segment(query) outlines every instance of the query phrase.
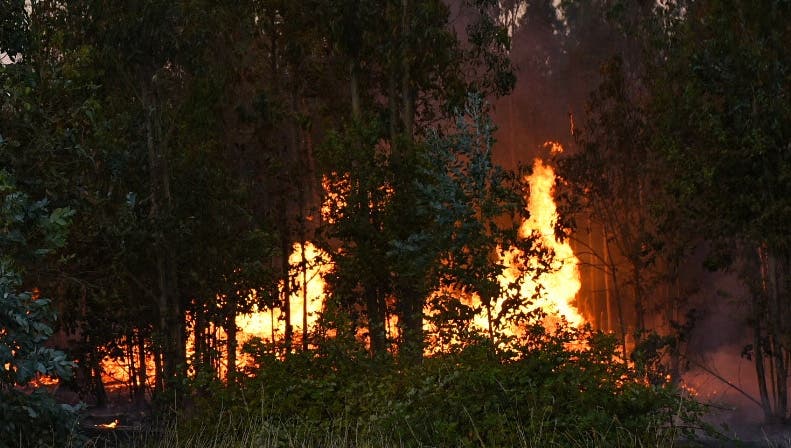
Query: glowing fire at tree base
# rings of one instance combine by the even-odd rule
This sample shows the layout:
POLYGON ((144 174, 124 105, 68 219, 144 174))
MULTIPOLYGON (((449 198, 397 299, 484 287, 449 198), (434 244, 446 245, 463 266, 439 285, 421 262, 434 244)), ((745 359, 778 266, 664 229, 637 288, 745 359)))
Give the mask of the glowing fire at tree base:
MULTIPOLYGON (((564 319, 572 326, 576 327, 584 323, 584 319, 573 304, 574 299, 581 286, 577 259, 568 242, 558 242, 555 237, 555 224, 557 212, 552 193, 555 177, 553 169, 536 158, 533 168, 533 172, 527 179, 530 186, 529 209, 531 217, 520 226, 520 235, 525 238, 536 234, 542 246, 549 249, 554 255, 550 270, 533 279, 522 282, 519 294, 522 298, 532 298, 530 305, 519 311, 526 313, 539 310, 546 315, 543 321, 545 327, 550 327, 564 319)), ((294 289, 290 298, 291 314, 291 324, 297 337, 301 337, 305 320, 309 332, 314 328, 319 314, 324 308, 324 282, 322 277, 329 269, 329 257, 310 242, 306 242, 304 255, 300 243, 295 244, 289 261, 294 266, 301 265, 303 255, 307 261, 306 271, 297 275, 294 289), (308 314, 305 319, 303 313, 306 309, 308 314)), ((273 343, 282 340, 285 327, 284 317, 279 310, 257 310, 253 313, 236 317, 236 321, 241 331, 238 335, 239 345, 254 336, 273 343)), ((502 262, 508 267, 500 278, 501 285, 504 289, 522 274, 519 264, 515 260, 523 258, 516 248, 504 251, 502 262)), ((489 320, 485 310, 473 317, 473 326, 484 333, 488 331, 489 320)), ((499 328, 499 333, 506 335, 520 335, 518 326, 513 325, 508 328, 499 328)), ((491 307, 490 311, 494 316, 501 311, 505 297, 500 297, 491 307)), ((480 299, 473 296, 463 300, 470 305, 480 306, 480 299)), ((106 371, 125 370, 120 366, 110 366, 106 361, 103 366, 106 371)), ((538 260, 528 260, 527 270, 538 269, 538 260)), ((389 337, 397 337, 397 328, 391 328, 389 337)), ((241 368, 246 362, 240 352, 238 358, 241 368)), ((153 379, 153 365, 147 367, 151 372, 149 379, 153 379)), ((396 316, 390 316, 389 323, 397 322, 396 316)), ((441 347, 428 347, 429 352, 435 351, 441 347)))
POLYGON ((573 326, 580 326, 585 320, 572 303, 581 286, 579 267, 579 262, 567 240, 560 243, 555 237, 555 224, 558 218, 556 206, 552 194, 555 178, 554 170, 543 163, 540 159, 536 159, 533 166, 533 174, 529 177, 530 191, 529 205, 530 219, 524 222, 520 230, 523 237, 535 232, 539 234, 543 245, 554 252, 554 260, 552 264, 552 272, 543 273, 536 282, 526 282, 522 289, 522 294, 531 294, 539 284, 542 291, 541 298, 533 305, 540 308, 549 315, 562 316, 573 326))
MULTIPOLYGON (((555 203, 552 194, 555 178, 554 170, 539 159, 535 159, 533 167, 533 173, 527 178, 530 188, 530 195, 528 203, 530 218, 522 223, 519 235, 525 238, 536 234, 541 245, 552 252, 553 258, 549 271, 542 274, 536 279, 527 279, 521 283, 519 294, 522 298, 533 298, 530 304, 519 311, 527 313, 539 310, 546 315, 543 320, 544 327, 552 327, 563 319, 571 326, 578 327, 586 321, 573 304, 575 297, 581 286, 578 260, 567 241, 559 242, 555 237, 555 223, 558 217, 555 203)), ((500 285, 504 289, 517 280, 523 273, 517 261, 522 254, 514 247, 504 252, 502 263, 508 267, 500 278, 500 285)), ((485 310, 475 316, 474 323, 479 330, 487 331, 489 323, 485 310)), ((501 297, 492 306, 491 313, 498 316, 507 297, 501 297)), ((499 331, 506 335, 519 335, 520 329, 513 324, 510 328, 503 328, 499 331)), ((533 259, 525 269, 534 270, 539 269, 538 260, 533 259)), ((474 296, 472 304, 480 306, 480 299, 474 296)), ((558 145, 554 144, 555 150, 563 150, 558 145)))

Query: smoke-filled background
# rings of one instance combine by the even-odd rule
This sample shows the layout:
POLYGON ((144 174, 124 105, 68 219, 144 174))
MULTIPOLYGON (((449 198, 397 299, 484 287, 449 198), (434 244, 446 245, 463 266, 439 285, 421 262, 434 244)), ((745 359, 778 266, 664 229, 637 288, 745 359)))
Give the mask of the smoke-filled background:
MULTIPOLYGON (((634 84, 631 88, 639 92, 643 67, 639 49, 630 35, 641 11, 639 6, 616 12, 608 2, 560 2, 555 0, 529 2, 499 1, 501 20, 511 35, 511 58, 517 70, 517 82, 512 93, 493 102, 494 115, 497 126, 495 158, 505 166, 530 165, 535 158, 550 158, 547 142, 558 142, 573 156, 592 129, 590 110, 592 97, 603 81, 603 72, 614 59, 623 65, 625 76, 634 84)), ((761 422, 762 416, 754 355, 750 292, 740 277, 745 265, 757 261, 748 255, 727 269, 714 270, 705 266, 713 250, 701 241, 694 241, 696 248, 680 266, 680 273, 672 291, 663 295, 655 291, 647 306, 649 326, 678 334, 681 354, 679 384, 699 398, 713 405, 712 421, 731 425, 743 436, 753 431, 750 426, 761 422), (668 316, 661 302, 670 297, 680 305, 668 316)), ((589 219, 578 218, 571 244, 580 260, 582 288, 577 297, 577 305, 597 328, 615 331, 614 317, 605 315, 605 288, 612 288, 595 254, 606 251, 602 226, 589 219)))

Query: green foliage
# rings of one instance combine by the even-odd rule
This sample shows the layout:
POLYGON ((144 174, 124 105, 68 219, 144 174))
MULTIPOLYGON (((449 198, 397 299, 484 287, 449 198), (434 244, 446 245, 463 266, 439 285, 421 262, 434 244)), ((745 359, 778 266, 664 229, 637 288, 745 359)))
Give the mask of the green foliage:
POLYGON ((0 446, 49 446, 71 443, 76 415, 76 408, 56 403, 46 390, 35 386, 35 381, 42 376, 66 379, 70 378, 73 364, 63 352, 44 345, 53 332, 52 327, 55 317, 48 299, 36 297, 31 292, 18 292, 22 284, 22 273, 26 262, 31 263, 65 244, 66 230, 73 212, 68 209, 57 209, 49 213, 45 201, 31 202, 24 193, 18 191, 9 173, 3 170, 0 174, 0 241, 3 253, 0 263, 0 417, 0 446))
POLYGON ((227 410, 227 418, 237 421, 255 420, 274 429, 282 423, 292 428, 312 428, 312 432, 300 433, 306 446, 319 446, 326 435, 354 431, 356 441, 385 440, 384 445, 423 446, 664 446, 703 427, 699 419, 703 408, 669 386, 653 386, 642 381, 638 373, 616 360, 617 344, 613 337, 586 329, 576 330, 569 328, 554 333, 535 327, 529 341, 522 341, 516 357, 506 358, 495 355, 489 342, 485 339, 454 354, 426 358, 422 364, 406 366, 359 357, 315 357, 300 354, 283 361, 272 358, 239 390, 217 387, 214 393, 198 395, 196 413, 180 430, 191 434, 220 407, 227 410))
POLYGON ((501 261, 505 248, 519 248, 524 258, 533 257, 539 270, 544 264, 534 235, 519 235, 519 226, 527 218, 526 189, 523 172, 507 170, 493 163, 492 156, 494 126, 489 117, 486 103, 479 97, 471 94, 463 110, 456 111, 455 127, 444 134, 434 131, 428 138, 428 148, 421 156, 414 182, 416 191, 413 213, 426 224, 402 239, 393 241, 391 253, 412 265, 413 269, 431 273, 431 291, 441 291, 430 298, 431 315, 427 318, 436 329, 438 339, 464 341, 469 337, 469 326, 473 315, 486 315, 491 325, 490 338, 499 339, 500 329, 515 322, 515 312, 532 298, 518 296, 523 279, 536 277, 538 273, 527 267, 513 285, 501 286, 500 277, 506 268, 501 261), (491 311, 495 301, 501 297, 508 297, 498 314, 491 311), (466 305, 460 298, 479 297, 481 305, 466 305))
POLYGON ((791 86, 791 57, 786 44, 791 35, 788 24, 791 17, 791 5, 787 2, 768 0, 747 4, 721 0, 691 2, 685 15, 690 19, 676 21, 666 42, 667 54, 652 65, 653 113, 658 128, 655 138, 658 147, 675 172, 670 186, 690 219, 702 226, 711 239, 732 237, 767 243, 770 248, 787 248, 791 245, 786 224, 790 220, 791 138, 791 103, 788 99, 791 86))
POLYGON ((30 18, 25 11, 25 0, 10 0, 3 3, 4 12, 0 17, 0 50, 0 54, 5 53, 9 59, 14 60, 20 55, 24 54, 30 45, 30 37, 29 32, 30 18))
POLYGON ((57 403, 45 388, 35 387, 30 390, 30 384, 41 376, 69 379, 74 365, 64 352, 43 345, 52 333, 51 323, 55 318, 48 299, 33 299, 31 293, 16 293, 17 283, 11 274, 5 271, 0 274, 0 415, 0 447, 11 446, 33 447, 40 446, 68 445, 74 440, 77 407, 57 403))

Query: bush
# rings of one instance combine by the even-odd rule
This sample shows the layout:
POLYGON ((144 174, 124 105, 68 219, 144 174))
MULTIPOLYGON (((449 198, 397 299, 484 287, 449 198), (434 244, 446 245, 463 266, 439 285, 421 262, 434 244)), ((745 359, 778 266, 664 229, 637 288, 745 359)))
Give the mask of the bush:
POLYGON ((62 246, 71 211, 67 209, 57 209, 51 213, 47 212, 46 201, 31 202, 23 193, 17 191, 11 177, 5 171, 0 171, 0 279, 0 447, 68 446, 73 440, 73 431, 76 420, 76 409, 66 405, 59 405, 47 391, 35 386, 34 381, 40 376, 70 378, 72 364, 63 352, 43 346, 53 331, 51 325, 55 318, 48 299, 35 297, 31 292, 17 292, 21 285, 20 265, 26 262, 35 262, 55 248, 62 246))
POLYGON ((327 434, 355 434, 355 442, 339 446, 356 446, 362 439, 398 446, 659 446, 672 443, 702 427, 699 418, 702 408, 669 386, 654 386, 642 381, 635 372, 618 359, 616 340, 610 336, 588 330, 566 330, 552 334, 539 330, 532 332, 529 340, 513 345, 515 351, 497 352, 484 340, 457 353, 434 356, 417 365, 404 366, 391 359, 370 360, 362 357, 340 358, 318 358, 310 354, 297 354, 284 361, 271 361, 239 389, 226 389, 220 405, 215 398, 201 402, 189 433, 195 433, 195 423, 217 420, 216 409, 227 409, 226 418, 263 420, 273 427, 311 428, 300 434, 304 446, 319 446, 326 442, 327 434))

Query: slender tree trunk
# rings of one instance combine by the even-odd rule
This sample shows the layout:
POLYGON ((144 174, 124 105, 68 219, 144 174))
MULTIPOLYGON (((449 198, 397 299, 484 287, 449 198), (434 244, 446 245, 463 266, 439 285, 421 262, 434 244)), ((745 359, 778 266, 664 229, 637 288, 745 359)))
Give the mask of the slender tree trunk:
POLYGON ((783 342, 786 338, 783 312, 785 307, 783 304, 783 295, 780 290, 780 273, 778 269, 778 261, 775 253, 771 251, 767 251, 767 269, 769 276, 769 299, 771 303, 773 326, 773 335, 774 349, 772 353, 774 358, 776 381, 775 379, 777 402, 776 413, 778 417, 783 420, 787 419, 788 403, 788 369, 784 358, 789 347, 785 347, 783 342))
POLYGON ((193 349, 194 365, 195 370, 201 372, 205 370, 207 366, 207 361, 208 353, 207 355, 205 328, 203 313, 200 311, 194 313, 192 320, 193 322, 193 335, 194 345, 193 349))
POLYGON ((786 308, 782 302, 783 295, 780 289, 782 281, 776 254, 765 243, 759 247, 759 257, 761 266, 762 296, 765 304, 766 340, 770 347, 770 355, 769 362, 770 366, 771 394, 774 402, 773 417, 778 420, 786 420, 788 411, 788 368, 785 361, 787 349, 782 342, 787 338, 785 325, 781 314, 786 308))
MULTIPOLYGON (((610 278, 611 286, 607 291, 612 291, 612 297, 614 297, 616 307, 622 346, 622 352, 624 361, 628 360, 627 349, 627 333, 626 324, 624 319, 623 306, 619 292, 616 265, 613 259, 607 230, 605 225, 604 232, 604 246, 606 257, 607 270, 610 278)), ((608 298, 608 307, 610 302, 608 298)))
POLYGON ((401 92, 403 133, 410 142, 414 132, 414 97, 411 78, 410 53, 411 23, 411 4, 410 0, 402 0, 401 33, 401 92))
POLYGON ((762 324, 765 315, 764 310, 764 300, 762 292, 757 292, 753 294, 753 319, 754 323, 753 344, 753 349, 754 359, 761 403, 764 413, 765 419, 771 420, 773 415, 766 378, 764 354, 764 341, 762 329, 762 324))
POLYGON ((613 319, 612 304, 612 291, 610 285, 610 267, 606 262, 603 270, 602 274, 604 285, 605 313, 606 311, 606 327, 608 331, 614 331, 613 319))
POLYGON ((515 111, 514 104, 514 100, 515 94, 510 94, 512 95, 508 95, 507 101, 508 107, 508 125, 509 129, 508 134, 509 147, 509 151, 511 162, 511 169, 515 169, 517 167, 518 163, 516 155, 516 145, 514 117, 515 111))
POLYGON ((146 139, 148 155, 151 202, 150 218, 154 225, 155 263, 157 273, 159 290, 158 300, 159 322, 159 331, 162 338, 163 374, 166 387, 176 386, 180 367, 185 365, 183 335, 183 325, 179 301, 177 281, 175 255, 164 229, 165 221, 172 217, 172 202, 169 173, 168 158, 164 147, 156 104, 155 96, 144 87, 143 99, 146 112, 146 139))
MULTIPOLYGON (((671 280, 667 286, 666 300, 668 301, 668 310, 667 322, 679 321, 679 301, 681 297, 679 276, 677 266, 672 269, 671 276, 671 280)), ((677 335, 677 341, 674 345, 671 351, 670 368, 671 382, 675 387, 679 384, 681 377, 681 335, 677 335)))
POLYGON ((90 338, 86 337, 84 341, 89 349, 85 354, 85 362, 84 371, 87 377, 89 392, 94 396, 97 406, 101 407, 107 404, 107 397, 102 378, 102 372, 101 361, 96 348, 90 338))
POLYGON ((290 239, 285 234, 286 224, 282 223, 281 227, 285 233, 281 237, 281 245, 282 257, 281 266, 283 278, 282 301, 282 310, 285 323, 284 338, 284 349, 287 357, 291 353, 293 342, 293 332, 291 306, 291 268, 289 258, 291 251, 290 239))
POLYGON ((358 62, 355 60, 350 63, 350 89, 352 112, 352 117, 354 121, 359 121, 361 117, 359 83, 358 62))
POLYGON ((135 355, 135 343, 134 332, 132 332, 126 336, 126 348, 125 346, 126 356, 129 360, 129 366, 127 386, 130 394, 130 401, 135 401, 137 398, 139 390, 137 362, 137 359, 135 355))
POLYGON ((153 350, 153 354, 155 367, 155 379, 154 394, 161 394, 164 390, 165 379, 163 369, 162 357, 161 350, 153 350))
POLYGON ((145 342, 145 335, 138 331, 137 340, 137 347, 138 363, 139 367, 138 372, 138 382, 140 390, 139 398, 141 402, 145 400, 145 392, 147 388, 148 377, 147 368, 145 342))
POLYGON ((485 306, 487 318, 487 327, 489 338, 493 348, 496 348, 495 342, 494 327, 493 323, 492 308, 491 300, 487 300, 485 303, 485 306))
POLYGON ((419 293, 412 285, 404 285, 403 282, 400 291, 399 303, 401 310, 400 322, 403 321, 401 327, 402 345, 400 349, 404 359, 409 363, 419 362, 422 358, 424 349, 424 338, 422 326, 423 321, 422 304, 419 293))
POLYGON ((270 308, 270 320, 271 338, 271 342, 274 346, 276 339, 276 333, 277 323, 274 314, 274 308, 270 308))
POLYGON ((308 320, 308 305, 307 284, 308 280, 307 275, 307 262, 305 244, 306 246, 304 226, 304 221, 303 219, 302 228, 302 239, 300 255, 301 257, 301 271, 302 277, 301 282, 302 304, 302 310, 303 314, 302 323, 302 350, 306 352, 309 348, 309 340, 308 333, 309 335, 308 320))
POLYGON ((379 292, 379 288, 374 285, 365 285, 365 297, 368 316, 368 327, 371 345, 371 356, 375 357, 383 355, 386 351, 386 316, 384 299, 379 292))
POLYGON ((397 75, 395 66, 392 66, 388 74, 388 104, 390 121, 389 124, 389 129, 391 145, 394 145, 397 140, 398 132, 398 114, 397 85, 397 75))
POLYGON ((237 338, 238 328, 235 321, 236 313, 236 301, 234 300, 230 307, 230 312, 226 319, 225 329, 227 338, 227 369, 226 380, 229 385, 236 381, 236 373, 237 361, 236 357, 238 345, 238 336, 237 338))
POLYGON ((100 362, 97 356, 91 355, 91 365, 90 369, 91 373, 92 392, 96 400, 96 406, 101 407, 107 405, 108 401, 107 393, 102 378, 102 370, 100 362))
POLYGON ((642 282, 641 269, 639 265, 640 261, 638 260, 632 260, 633 276, 633 292, 635 315, 635 344, 639 343, 645 330, 645 309, 644 298, 642 292, 642 282))

